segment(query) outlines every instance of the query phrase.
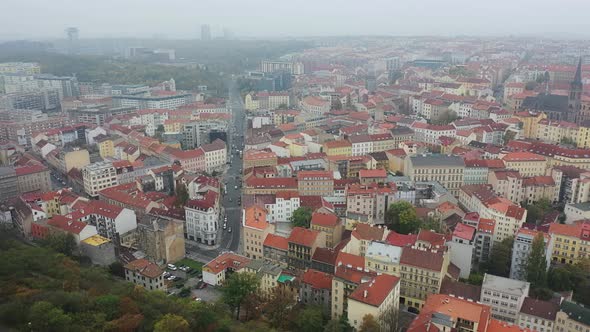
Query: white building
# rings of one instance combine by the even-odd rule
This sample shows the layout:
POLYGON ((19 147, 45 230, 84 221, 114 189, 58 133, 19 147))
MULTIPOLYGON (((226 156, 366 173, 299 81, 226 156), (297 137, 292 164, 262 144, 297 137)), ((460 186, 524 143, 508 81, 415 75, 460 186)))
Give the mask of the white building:
POLYGON ((202 149, 205 153, 206 171, 210 173, 214 171, 221 171, 225 165, 227 161, 227 153, 226 146, 225 142, 220 139, 216 139, 215 141, 209 144, 205 144, 201 146, 202 149))
POLYGON ((300 207, 300 198, 298 192, 286 191, 280 191, 276 193, 275 200, 274 204, 265 204, 265 208, 267 209, 267 221, 271 223, 280 222, 289 222, 292 215, 295 210, 300 207))
POLYGON ((510 323, 517 323, 520 310, 525 299, 529 295, 530 283, 492 275, 485 273, 481 291, 481 302, 486 305, 490 306, 492 310, 492 316, 497 319, 510 323))
POLYGON ((125 272, 125 279, 130 282, 143 287, 147 290, 159 290, 166 291, 166 286, 163 275, 164 271, 155 264, 145 259, 137 259, 124 266, 125 272))
POLYGON ((87 194, 92 197, 98 197, 98 191, 118 185, 116 170, 111 162, 105 161, 91 164, 83 168, 82 173, 84 184, 84 189, 87 194))
POLYGON ((458 223, 455 228, 452 235, 451 241, 447 242, 447 246, 449 246, 451 254, 451 263, 460 268, 460 278, 468 278, 470 274, 473 264, 476 260, 475 251, 475 240, 476 228, 462 223, 458 223))
POLYGON ((176 109, 181 106, 187 104, 191 98, 191 94, 176 94, 172 95, 156 96, 134 95, 113 95, 113 106, 118 107, 133 107, 137 109, 176 109))
POLYGON ((532 250, 532 244, 535 237, 539 234, 543 234, 545 239, 545 246, 546 268, 549 268, 551 260, 551 255, 553 251, 553 241, 550 235, 523 228, 518 231, 515 237, 513 246, 512 259, 510 271, 510 278, 518 280, 526 280, 526 267, 529 256, 532 250))
POLYGON ((129 209, 106 203, 102 201, 92 201, 87 207, 72 213, 73 216, 78 212, 84 214, 88 214, 88 221, 96 227, 98 234, 115 242, 120 236, 136 229, 137 227, 137 219, 135 211, 129 209))
POLYGON ((188 239, 210 245, 215 245, 217 238, 217 234, 219 230, 219 215, 218 194, 210 189, 203 196, 188 201, 185 207, 186 230, 188 239))

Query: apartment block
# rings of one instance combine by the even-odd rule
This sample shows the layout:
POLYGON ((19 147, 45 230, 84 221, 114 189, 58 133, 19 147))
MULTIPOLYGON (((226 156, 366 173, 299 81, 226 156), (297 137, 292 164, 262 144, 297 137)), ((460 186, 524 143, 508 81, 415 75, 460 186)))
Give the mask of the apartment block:
POLYGON ((118 185, 117 172, 112 162, 105 161, 91 164, 83 168, 82 173, 84 184, 84 189, 86 193, 92 197, 97 197, 100 190, 118 185))
POLYGON ((501 320, 510 323, 517 324, 519 313, 525 299, 529 295, 530 283, 512 279, 486 274, 485 273, 481 291, 481 303, 490 306, 492 315, 495 319, 501 320))

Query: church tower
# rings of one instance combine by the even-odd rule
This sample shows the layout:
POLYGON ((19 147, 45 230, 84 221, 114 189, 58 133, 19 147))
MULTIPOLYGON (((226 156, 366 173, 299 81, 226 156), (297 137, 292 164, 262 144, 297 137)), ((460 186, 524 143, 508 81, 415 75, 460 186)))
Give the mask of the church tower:
POLYGON ((581 99, 583 91, 582 74, 582 58, 580 57, 575 74, 574 79, 571 83, 570 88, 568 99, 569 113, 569 121, 579 123, 584 120, 585 116, 581 116, 580 112, 581 108, 581 99))

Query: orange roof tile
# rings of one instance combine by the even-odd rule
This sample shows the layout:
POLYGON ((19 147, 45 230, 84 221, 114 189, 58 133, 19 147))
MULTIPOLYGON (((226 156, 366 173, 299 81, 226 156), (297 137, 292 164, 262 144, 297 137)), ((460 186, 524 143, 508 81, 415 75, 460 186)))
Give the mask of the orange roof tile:
POLYGON ((382 274, 375 277, 370 281, 362 283, 349 295, 349 299, 364 303, 372 306, 379 307, 387 297, 394 289, 401 279, 398 277, 386 274, 382 274))
POLYGON ((309 269, 303 274, 301 279, 303 283, 311 285, 312 288, 317 289, 332 289, 332 281, 333 275, 326 273, 313 269, 309 269))
POLYGON ((260 230, 263 230, 270 226, 266 219, 267 211, 263 208, 255 205, 245 209, 244 226, 260 230))
POLYGON ((286 251, 288 250, 288 242, 287 238, 277 235, 272 234, 268 233, 263 243, 263 246, 270 247, 286 251))

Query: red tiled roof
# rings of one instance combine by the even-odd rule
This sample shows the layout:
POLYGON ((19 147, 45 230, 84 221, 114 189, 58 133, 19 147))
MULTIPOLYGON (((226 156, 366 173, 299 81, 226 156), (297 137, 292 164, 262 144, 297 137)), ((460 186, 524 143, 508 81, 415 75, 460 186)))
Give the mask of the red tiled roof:
POLYGON ((372 306, 379 307, 400 281, 399 277, 386 274, 382 274, 375 277, 369 282, 362 283, 349 295, 349 299, 355 300, 372 306))
POLYGON ((207 263, 202 269, 215 275, 228 268, 231 268, 235 270, 238 270, 248 264, 252 260, 244 256, 229 252, 227 252, 218 256, 214 259, 207 263))
POLYGON ((550 176, 534 176, 536 177, 525 178, 523 181, 523 185, 524 187, 531 186, 552 186, 556 185, 554 179, 550 176))
POLYGON ((164 271, 155 264, 151 262, 146 259, 137 259, 125 265, 125 269, 135 271, 149 278, 156 278, 162 275, 164 271))
POLYGON ((513 152, 506 154, 502 159, 502 160, 507 161, 545 161, 545 158, 542 156, 534 153, 526 152, 513 152))
POLYGON ((302 275, 301 279, 303 283, 308 284, 315 289, 332 289, 332 280, 333 276, 330 274, 315 270, 316 269, 309 269, 302 275))
POLYGON ((359 178, 386 178, 387 174, 386 170, 382 169, 375 169, 371 170, 365 169, 361 169, 359 172, 359 178))
POLYGON ((407 235, 398 233, 394 231, 391 231, 388 235, 386 239, 386 242, 392 245, 400 247, 413 246, 415 243, 417 239, 417 235, 415 234, 409 234, 407 235))
POLYGON ((454 233, 453 231, 453 236, 456 237, 470 241, 474 238, 474 236, 476 229, 473 227, 462 223, 458 223, 455 228, 454 233))
POLYGON ((316 240, 320 232, 318 231, 307 229, 300 227, 294 227, 292 230, 288 240, 289 243, 293 243, 304 246, 308 247, 312 247, 316 240))
POLYGON ((69 233, 75 234, 79 234, 84 228, 88 226, 86 223, 79 221, 70 219, 64 216, 59 215, 55 215, 46 223, 49 225, 58 228, 69 233))
POLYGON ((408 265, 430 270, 433 271, 441 271, 444 259, 443 257, 443 253, 439 251, 435 252, 428 250, 424 250, 413 248, 407 248, 409 247, 403 249, 402 254, 400 260, 400 264, 408 265))
POLYGON ((324 227, 334 227, 338 225, 339 223, 339 219, 337 215, 330 213, 324 213, 314 212, 312 215, 311 223, 312 225, 316 225, 324 227))
POLYGON ((32 165, 28 166, 16 167, 15 170, 17 176, 21 176, 46 171, 48 171, 48 168, 42 165, 32 165))
POLYGON ((417 239, 417 241, 421 241, 425 242, 430 243, 430 245, 434 247, 437 246, 441 247, 445 245, 446 240, 444 235, 429 230, 421 229, 418 234, 417 239))
POLYGON ((266 237, 263 243, 263 247, 264 246, 270 247, 286 251, 288 250, 288 242, 287 238, 269 233, 266 237))
POLYGON ((275 188, 296 189, 297 187, 297 179, 293 178, 261 178, 251 177, 246 180, 246 186, 254 188, 275 188))

